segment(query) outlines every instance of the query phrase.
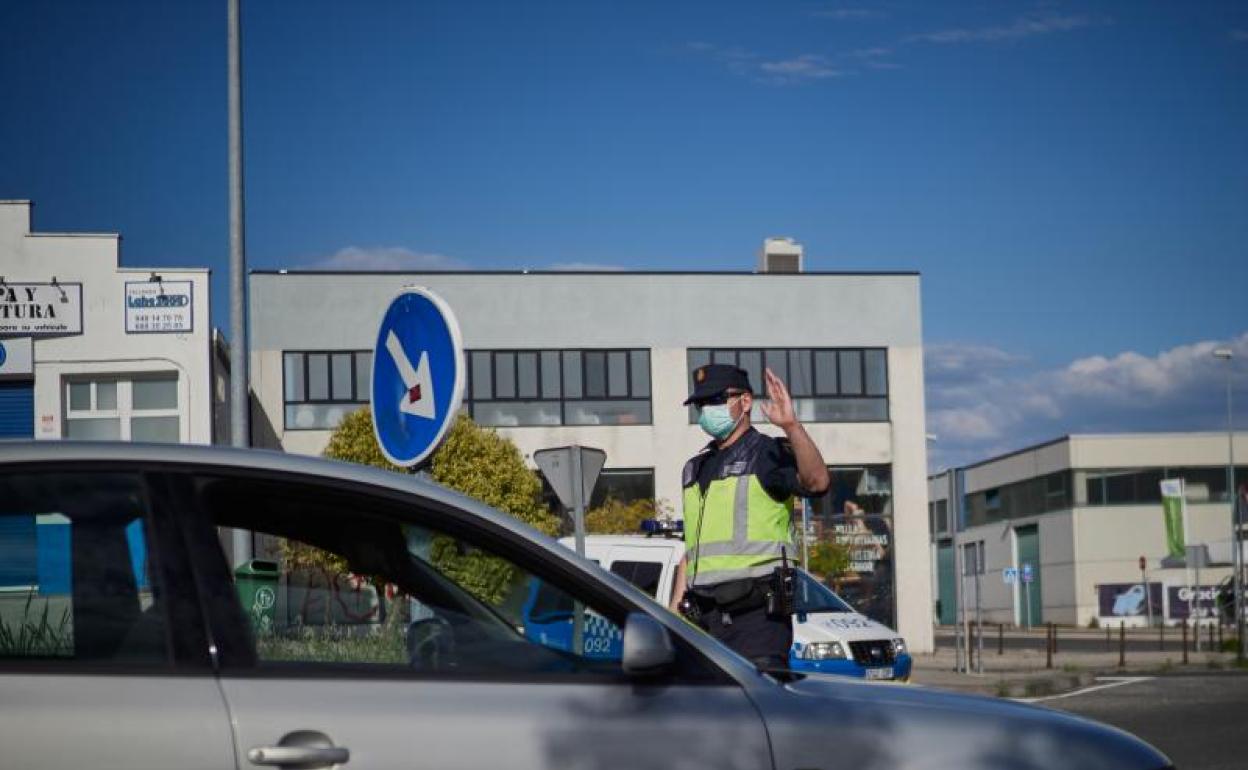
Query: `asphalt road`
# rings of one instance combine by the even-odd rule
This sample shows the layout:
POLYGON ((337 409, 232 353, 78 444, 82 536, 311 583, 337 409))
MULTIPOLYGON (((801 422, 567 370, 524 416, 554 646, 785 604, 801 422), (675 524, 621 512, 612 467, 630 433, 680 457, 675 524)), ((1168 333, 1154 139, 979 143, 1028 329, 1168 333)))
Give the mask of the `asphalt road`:
POLYGON ((1124 729, 1142 738, 1167 754, 1179 770, 1243 770, 1248 764, 1248 672, 1221 672, 1217 674, 1180 674, 1163 676, 1041 701, 1039 705, 1083 715, 1124 729))

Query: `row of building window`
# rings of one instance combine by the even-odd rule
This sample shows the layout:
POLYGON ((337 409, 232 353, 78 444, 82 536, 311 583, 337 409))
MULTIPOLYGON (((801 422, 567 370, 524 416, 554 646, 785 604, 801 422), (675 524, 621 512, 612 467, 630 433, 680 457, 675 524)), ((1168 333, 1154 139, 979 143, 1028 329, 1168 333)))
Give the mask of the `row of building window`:
MULTIPOLYGON (((544 349, 536 350, 467 350, 464 408, 480 424, 501 427, 556 425, 640 425, 652 423, 650 350, 644 349, 544 349)), ((789 386, 799 418, 808 422, 845 422, 888 421, 886 349, 704 349, 691 349, 688 354, 689 372, 706 363, 731 363, 745 369, 756 392, 766 398, 763 368, 770 367, 789 386)), ((331 429, 347 414, 368 402, 372 360, 370 351, 292 351, 283 354, 284 421, 286 429, 331 429)), ((765 419, 756 408, 754 419, 765 419)))
MULTIPOLYGON (((1185 498, 1190 503, 1228 502, 1226 467, 1222 466, 1127 469, 1102 469, 1063 471, 965 495, 966 526, 977 526, 1001 520, 1025 517, 1073 507, 1076 503, 1074 491, 1082 488, 1085 496, 1077 504, 1092 506, 1149 504, 1160 503, 1160 482, 1164 479, 1183 479, 1185 483, 1185 498)), ((933 532, 947 532, 950 526, 946 500, 929 503, 930 524, 933 532)), ((1238 466, 1235 472, 1239 485, 1248 481, 1248 467, 1238 466)))
POLYGON ((468 350, 468 382, 465 391, 465 406, 477 423, 493 426, 588 425, 651 424, 650 355, 646 349, 614 349, 607 350, 468 350))
MULTIPOLYGON (((1228 502, 1227 466, 1089 470, 1076 472, 1083 477, 1088 505, 1109 505, 1151 503, 1161 503, 1160 482, 1164 479, 1184 479, 1185 499, 1191 503, 1228 502)), ((1235 477, 1240 485, 1248 479, 1248 467, 1236 466, 1235 477)))
MULTIPOLYGON (((806 422, 867 422, 888 420, 888 379, 886 350, 882 348, 842 349, 812 348, 771 348, 763 349, 696 348, 688 350, 689 387, 693 386, 693 372, 699 367, 711 363, 735 365, 745 371, 756 394, 763 398, 769 397, 763 372, 770 368, 790 391, 798 418, 806 422)), ((766 418, 756 406, 751 416, 752 420, 761 421, 766 418)), ((692 407, 689 418, 692 423, 698 418, 692 407)))

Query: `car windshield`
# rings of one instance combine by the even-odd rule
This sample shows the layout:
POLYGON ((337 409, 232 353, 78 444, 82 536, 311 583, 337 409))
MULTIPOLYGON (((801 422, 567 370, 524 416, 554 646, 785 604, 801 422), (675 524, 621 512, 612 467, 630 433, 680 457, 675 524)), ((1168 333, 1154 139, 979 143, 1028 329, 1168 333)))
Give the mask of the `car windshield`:
POLYGON ((809 574, 798 570, 798 575, 796 608, 799 613, 852 613, 856 611, 832 591, 809 574))

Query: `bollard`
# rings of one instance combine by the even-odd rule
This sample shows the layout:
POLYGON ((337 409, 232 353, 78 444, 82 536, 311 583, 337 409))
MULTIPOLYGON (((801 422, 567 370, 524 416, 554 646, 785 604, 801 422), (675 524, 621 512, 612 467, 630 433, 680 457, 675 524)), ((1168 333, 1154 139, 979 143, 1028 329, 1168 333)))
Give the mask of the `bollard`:
POLYGON ((1052 623, 1049 623, 1046 628, 1046 669, 1052 669, 1053 665, 1052 623))
POLYGON ((1218 648, 1214 645, 1214 636, 1215 632, 1214 627, 1211 623, 1208 627, 1208 642, 1210 651, 1216 652, 1218 648))
POLYGON ((1125 621, 1120 623, 1119 646, 1119 668, 1125 668, 1125 653, 1126 649, 1125 640, 1125 621))
POLYGON ((1164 651, 1165 635, 1165 629, 1164 618, 1159 627, 1159 651, 1164 651))
POLYGON ((999 623, 998 644, 998 655, 1004 655, 1004 644, 1003 640, 1004 636, 1004 623, 999 623))
POLYGON ((1182 650, 1183 656, 1182 660, 1185 665, 1189 662, 1188 656, 1187 629, 1187 622, 1185 618, 1182 624, 1182 650))
POLYGON ((1050 627, 1051 645, 1053 654, 1056 655, 1058 651, 1057 636, 1057 631, 1055 623, 1050 622, 1050 627))

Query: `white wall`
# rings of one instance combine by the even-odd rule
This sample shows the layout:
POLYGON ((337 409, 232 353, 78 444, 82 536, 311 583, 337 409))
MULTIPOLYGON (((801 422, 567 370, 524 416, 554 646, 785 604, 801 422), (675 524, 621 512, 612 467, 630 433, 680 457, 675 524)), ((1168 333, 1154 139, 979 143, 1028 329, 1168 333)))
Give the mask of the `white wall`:
POLYGON ((63 378, 70 375, 117 375, 162 372, 177 373, 182 442, 210 443, 212 434, 212 414, 209 351, 209 270, 153 268, 166 281, 189 281, 193 282, 194 331, 186 334, 125 334, 125 282, 147 280, 153 269, 118 268, 119 236, 111 235, 30 233, 30 203, 0 203, 0 272, 9 283, 48 282, 54 275, 60 283, 82 283, 83 334, 34 340, 35 379, 35 437, 41 439, 55 439, 63 436, 63 378))
MULTIPOLYGON (((1161 560, 1165 554, 1165 528, 1160 503, 1142 505, 1120 505, 1077 508, 1076 547, 1079 555, 1077 604, 1079 624, 1086 624, 1099 613, 1095 585, 1107 583, 1138 583, 1141 579, 1137 558, 1145 555, 1148 581, 1183 586, 1195 580, 1194 569, 1189 577, 1183 569, 1161 569, 1161 560)), ((1229 539, 1230 534, 1229 514, 1226 503, 1188 504, 1189 542, 1198 543, 1229 539)), ((1200 579, 1203 585, 1215 584, 1232 572, 1228 567, 1202 569, 1200 579)))

